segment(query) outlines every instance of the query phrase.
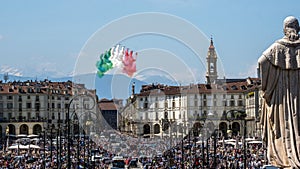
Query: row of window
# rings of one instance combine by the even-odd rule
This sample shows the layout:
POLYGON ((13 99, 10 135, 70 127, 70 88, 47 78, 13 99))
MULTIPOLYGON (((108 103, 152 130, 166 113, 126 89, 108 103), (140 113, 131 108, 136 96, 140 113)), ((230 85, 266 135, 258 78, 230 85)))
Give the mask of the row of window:
MULTIPOLYGON (((140 101, 146 100, 144 101, 148 101, 148 97, 142 97, 141 96, 140 101)), ((241 95, 240 93, 238 96, 238 99, 242 99, 243 97, 242 93, 241 95)), ((217 94, 213 94, 213 99, 217 99, 217 94)), ((205 94, 203 94, 203 99, 207 99, 207 95, 205 94)), ((230 99, 235 99, 235 97, 234 97, 235 95, 230 95, 230 99)), ((194 96, 195 100, 196 98, 197 100, 198 96, 196 93, 194 96)), ((226 96, 228 95, 224 94, 223 95, 223 99, 226 99, 226 96)), ((173 101, 175 101, 176 96, 173 96, 173 101)), ((155 97, 155 101, 158 101, 158 97, 155 97)), ((166 97, 165 99, 170 99, 170 95, 169 98, 166 97)), ((180 96, 179 99, 181 100, 180 96)))
MULTIPOLYGON (((39 112, 35 112, 35 117, 34 115, 33 117, 31 112, 28 112, 27 115, 27 119, 31 119, 35 118, 36 119, 40 119, 40 113, 39 112)), ((26 116, 23 116, 23 113, 18 113, 20 114, 16 117, 20 120, 26 119, 26 116)), ((13 119, 17 120, 15 117, 14 118, 11 112, 9 112, 8 115, 8 119, 13 119)))
MULTIPOLYGON (((225 106, 229 106, 233 107, 236 106, 236 104, 235 100, 230 100, 228 105, 228 101, 226 100, 225 99, 222 103, 222 106, 227 107, 225 106)), ((243 100, 238 100, 237 103, 237 106, 244 106, 243 100)), ((148 103, 149 102, 144 102, 143 104, 143 108, 145 109, 149 108, 148 103)), ((207 107, 208 105, 206 100, 203 100, 203 107, 207 107)), ((175 108, 176 107, 176 103, 174 100, 172 103, 172 108, 175 108)), ((196 99, 194 102, 194 106, 197 107, 198 107, 198 102, 196 99)), ((213 101, 213 105, 211 106, 218 106, 217 103, 217 101, 213 101)), ((158 102, 155 102, 155 107, 153 108, 158 108, 159 106, 158 102)), ((165 108, 168 108, 168 102, 164 102, 165 108)), ((178 103, 179 107, 181 107, 181 102, 178 103)))
MULTIPOLYGON (((32 112, 28 112, 27 115, 28 116, 22 116, 25 114, 20 112, 17 117, 18 117, 18 119, 22 120, 27 117, 27 119, 40 119, 40 113, 38 112, 34 112, 34 116, 32 116, 33 114, 32 112)), ((15 119, 15 116, 14 118, 11 112, 9 112, 8 115, 8 119, 15 119)), ((51 119, 53 120, 57 119, 55 117, 55 113, 52 113, 51 115, 51 119)), ((61 114, 59 111, 57 115, 58 119, 62 119, 61 114)), ((0 113, 0 117, 3 117, 3 113, 4 112, 0 113)))
MULTIPOLYGON (((48 95, 48 99, 52 98, 50 99, 54 100, 56 99, 57 100, 62 100, 62 97, 60 96, 56 96, 58 97, 53 96, 49 97, 48 95)), ((7 100, 12 100, 13 98, 13 96, 12 95, 8 95, 7 97, 6 95, 7 100)), ((22 101, 23 96, 19 95, 18 100, 18 101, 22 101)), ((34 100, 39 101, 39 95, 36 95, 35 97, 36 99, 34 100)), ((27 99, 31 99, 31 95, 27 95, 27 99)), ((0 97, 0 100, 4 99, 3 98, 2 94, 0 97)), ((65 100, 69 100, 69 97, 65 97, 65 100)))
MULTIPOLYGON (((163 117, 159 117, 159 113, 157 112, 155 112, 155 120, 158 120, 162 118, 167 119, 171 119, 175 120, 176 118, 176 112, 174 111, 172 112, 172 116, 169 116, 168 112, 167 111, 165 112, 164 113, 163 117)), ((146 119, 144 120, 149 120, 149 113, 147 112, 145 112, 144 116, 140 116, 140 120, 146 119)), ((178 119, 182 119, 182 117, 184 121, 185 116, 185 112, 182 113, 178 114, 178 119)), ((193 115, 194 118, 200 117, 200 116, 196 110, 193 115)), ((203 116, 207 116, 207 112, 205 109, 201 115, 203 116)), ((225 109, 221 115, 225 117, 227 112, 225 109)), ((215 116, 217 116, 217 111, 214 111, 213 114, 215 116)))
MULTIPOLYGON (((158 119, 162 117, 159 117, 159 113, 157 112, 155 112, 155 120, 160 120, 158 119)), ((169 119, 169 117, 168 112, 165 112, 164 115, 164 119, 169 119)), ((144 116, 147 121, 149 118, 149 113, 147 112, 145 112, 145 116, 144 116)), ((172 119, 174 119, 174 121, 176 117, 176 113, 174 111, 172 114, 172 119)), ((178 117, 180 120, 182 118, 181 114, 179 114, 178 117)), ((140 116, 141 120, 143 119, 142 115, 141 118, 140 116)), ((185 111, 183 114, 185 115, 185 111)), ((185 117, 184 115, 183 117, 185 117)))
MULTIPOLYGON (((41 108, 40 103, 35 103, 33 107, 32 103, 28 103, 30 102, 26 103, 26 109, 28 109, 35 108, 38 112, 40 108, 40 106, 41 108)), ((51 108, 57 108, 60 109, 62 108, 62 104, 61 103, 57 103, 56 106, 57 107, 55 107, 55 103, 52 103, 51 106, 51 108)), ((8 102, 10 103, 6 103, 7 110, 8 109, 13 109, 14 105, 12 102, 8 102)), ((20 102, 18 107, 19 111, 22 111, 23 106, 22 103, 21 104, 20 102)), ((1 109, 5 108, 3 107, 3 103, 0 103, 0 109, 1 109)), ((69 104, 64 104, 64 108, 67 109, 69 104)), ((46 108, 50 108, 50 103, 48 103, 48 107, 46 108)), ((83 106, 86 108, 88 108, 88 105, 83 106)))

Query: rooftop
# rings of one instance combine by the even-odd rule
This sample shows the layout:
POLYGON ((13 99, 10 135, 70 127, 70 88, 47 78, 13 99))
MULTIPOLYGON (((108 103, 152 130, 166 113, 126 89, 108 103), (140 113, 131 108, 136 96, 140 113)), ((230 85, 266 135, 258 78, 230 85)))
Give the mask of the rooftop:
POLYGON ((213 93, 211 92, 218 93, 241 93, 250 90, 252 90, 260 85, 260 83, 261 83, 259 78, 250 78, 250 77, 246 79, 218 79, 216 83, 208 84, 192 84, 185 86, 170 86, 166 85, 158 84, 143 85, 138 96, 159 95, 178 95, 184 93, 190 93, 188 94, 197 93, 213 93))
MULTIPOLYGON (((52 82, 48 80, 43 80, 45 81, 17 81, 4 83, 0 82, 0 94, 22 94, 31 93, 52 94, 58 94, 67 95, 65 94, 73 95, 72 90, 76 89, 76 90, 80 92, 84 90, 86 91, 84 84, 74 84, 74 83, 70 81, 62 82, 52 82)), ((90 93, 95 94, 95 90, 88 90, 90 93)))

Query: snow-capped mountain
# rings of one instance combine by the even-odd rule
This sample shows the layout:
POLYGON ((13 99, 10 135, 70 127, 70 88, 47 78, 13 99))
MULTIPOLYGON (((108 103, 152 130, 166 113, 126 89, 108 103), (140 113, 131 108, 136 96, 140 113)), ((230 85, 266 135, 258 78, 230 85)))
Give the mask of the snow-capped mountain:
MULTIPOLYGON (((111 74, 107 74, 100 78, 95 74, 93 73, 75 76, 57 77, 43 76, 45 77, 35 76, 37 77, 23 76, 17 76, 13 74, 8 73, 8 81, 25 81, 29 80, 36 81, 42 81, 46 79, 53 81, 57 81, 61 82, 70 80, 76 83, 83 83, 89 89, 96 89, 97 94, 99 98, 103 98, 112 99, 112 98, 125 99, 131 95, 133 81, 135 84, 135 92, 138 93, 143 85, 150 84, 159 84, 157 83, 168 85, 180 85, 176 81, 166 76, 159 75, 147 76, 148 75, 142 76, 137 76, 132 78, 122 74, 117 74, 113 75, 111 74)), ((0 80, 4 81, 4 74, 0 72, 0 80)))
POLYGON ((7 74, 15 76, 21 76, 23 75, 21 70, 18 69, 7 65, 1 65, 0 68, 0 74, 7 74))

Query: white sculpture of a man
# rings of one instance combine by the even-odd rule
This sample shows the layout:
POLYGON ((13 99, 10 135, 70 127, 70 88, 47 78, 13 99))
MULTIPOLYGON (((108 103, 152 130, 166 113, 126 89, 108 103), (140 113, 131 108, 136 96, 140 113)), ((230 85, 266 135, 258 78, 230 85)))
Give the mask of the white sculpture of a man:
POLYGON ((281 168, 300 168, 300 89, 300 42, 298 32, 299 34, 299 22, 295 17, 289 16, 284 21, 284 36, 282 39, 278 40, 268 48, 258 60, 261 79, 262 81, 262 86, 263 100, 261 112, 261 121, 263 128, 263 138, 266 142, 267 150, 267 156, 270 163, 281 168))

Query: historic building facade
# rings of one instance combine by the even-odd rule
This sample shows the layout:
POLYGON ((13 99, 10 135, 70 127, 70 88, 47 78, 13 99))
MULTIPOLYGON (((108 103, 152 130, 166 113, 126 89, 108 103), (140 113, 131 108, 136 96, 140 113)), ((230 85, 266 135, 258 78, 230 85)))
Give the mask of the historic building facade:
POLYGON ((119 130, 136 136, 153 137, 157 136, 161 137, 172 134, 178 137, 183 135, 187 135, 189 131, 205 124, 211 130, 216 128, 219 136, 241 135, 245 134, 250 137, 257 136, 259 128, 257 121, 259 114, 259 94, 260 80, 257 78, 233 79, 218 79, 217 70, 217 57, 212 39, 207 56, 207 71, 206 76, 207 80, 207 84, 193 84, 186 86, 169 86, 161 84, 152 84, 143 86, 139 93, 135 93, 128 99, 128 103, 121 112, 122 115, 119 121, 119 130), (247 117, 243 120, 236 120, 230 121, 226 118, 230 110, 246 111, 247 117), (165 121, 170 128, 169 133, 166 132, 165 121), (246 120, 247 130, 244 134, 244 123, 246 120))
MULTIPOLYGON (((64 82, 53 82, 46 80, 42 81, 36 81, 14 82, 0 83, 0 124, 1 138, 7 134, 12 135, 26 134, 24 135, 35 134, 39 134, 44 130, 48 130, 52 132, 66 130, 67 119, 74 120, 76 112, 76 118, 82 122, 84 118, 88 118, 83 115, 84 110, 88 110, 91 112, 96 112, 96 90, 88 90, 81 84, 75 84, 70 81, 64 82), (69 119, 66 115, 69 114, 69 119), (86 97, 88 95, 91 97, 86 97)), ((69 125, 74 125, 73 122, 69 125)))

